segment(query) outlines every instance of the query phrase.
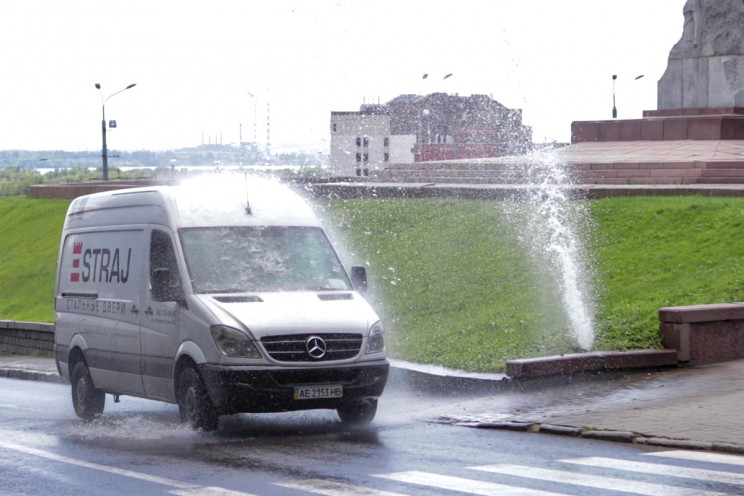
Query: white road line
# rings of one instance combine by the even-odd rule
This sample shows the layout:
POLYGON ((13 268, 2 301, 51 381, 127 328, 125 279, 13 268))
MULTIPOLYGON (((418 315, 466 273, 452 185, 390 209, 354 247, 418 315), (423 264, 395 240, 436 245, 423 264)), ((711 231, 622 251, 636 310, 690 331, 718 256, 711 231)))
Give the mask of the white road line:
POLYGON ((169 491, 167 493, 179 496, 254 496, 248 493, 239 492, 217 487, 195 487, 190 489, 181 489, 169 491))
POLYGON ((80 460, 37 449, 0 441, 0 448, 16 451, 43 458, 54 461, 105 472, 112 474, 176 488, 183 492, 173 492, 173 494, 184 495, 197 494, 201 495, 228 496, 253 496, 247 493, 240 493, 218 488, 207 488, 197 485, 166 478, 155 476, 120 468, 80 460))
POLYGON ((507 485, 480 481, 456 477, 435 474, 415 471, 393 473, 376 475, 376 477, 381 477, 402 482, 474 494, 484 496, 565 496, 565 494, 560 495, 557 493, 525 488, 521 488, 507 485))
POLYGON ((517 465, 502 464, 498 465, 479 466, 467 468, 486 472, 541 480, 609 490, 647 496, 725 496, 725 493, 692 489, 654 483, 635 481, 613 477, 595 475, 517 465))
POLYGON ((744 484, 744 474, 738 474, 730 472, 665 465, 656 463, 638 462, 626 460, 595 457, 589 457, 587 458, 559 460, 562 462, 581 465, 638 472, 655 475, 659 475, 717 482, 735 484, 744 484))
POLYGON ((744 466, 744 456, 738 455, 725 454, 708 452, 688 451, 664 451, 660 452, 644 453, 644 456, 651 456, 705 462, 744 466))
POLYGON ((396 493, 336 482, 319 479, 311 479, 309 480, 275 483, 274 484, 282 487, 310 492, 327 496, 347 496, 351 495, 358 496, 405 496, 398 493, 396 493))

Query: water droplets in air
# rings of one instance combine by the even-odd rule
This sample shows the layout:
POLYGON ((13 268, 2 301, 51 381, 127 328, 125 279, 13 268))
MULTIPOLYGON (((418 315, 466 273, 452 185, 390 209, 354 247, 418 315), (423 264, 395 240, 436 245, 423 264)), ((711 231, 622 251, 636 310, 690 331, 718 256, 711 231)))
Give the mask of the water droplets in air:
POLYGON ((594 305, 590 274, 591 263, 584 249, 583 239, 591 229, 591 221, 586 203, 571 199, 571 177, 565 165, 559 161, 554 152, 542 152, 531 156, 528 165, 521 161, 511 165, 520 183, 530 186, 524 189, 524 196, 506 206, 506 214, 512 218, 512 225, 518 226, 518 238, 529 254, 547 294, 552 294, 554 289, 559 299, 564 319, 577 346, 584 350, 591 350, 594 343, 593 309, 594 305))

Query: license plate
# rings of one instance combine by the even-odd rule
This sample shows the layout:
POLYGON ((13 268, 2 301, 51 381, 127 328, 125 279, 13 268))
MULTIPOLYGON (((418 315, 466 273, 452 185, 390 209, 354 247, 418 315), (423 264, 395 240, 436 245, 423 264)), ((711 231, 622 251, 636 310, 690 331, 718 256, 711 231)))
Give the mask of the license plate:
POLYGON ((329 385, 325 386, 319 386, 297 387, 294 388, 294 400, 314 399, 337 398, 341 398, 343 395, 343 387, 340 385, 329 385))

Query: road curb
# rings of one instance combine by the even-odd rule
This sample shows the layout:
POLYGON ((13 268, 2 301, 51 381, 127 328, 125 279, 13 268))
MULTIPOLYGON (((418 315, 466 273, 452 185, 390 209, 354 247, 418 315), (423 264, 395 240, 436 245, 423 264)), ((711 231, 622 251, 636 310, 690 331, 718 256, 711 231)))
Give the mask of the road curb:
POLYGON ((587 439, 680 449, 721 452, 735 454, 744 454, 744 445, 719 442, 705 442, 648 435, 627 431, 619 431, 604 429, 595 429, 588 427, 582 427, 548 424, 514 419, 492 422, 473 421, 441 418, 436 421, 440 423, 447 423, 458 426, 473 428, 529 432, 578 437, 587 439))
POLYGON ((591 372, 607 372, 629 370, 658 369, 674 367, 678 366, 678 352, 674 349, 655 350, 651 349, 641 350, 609 351, 600 351, 511 360, 506 362, 506 372, 509 377, 520 380, 528 380, 556 375, 567 375, 591 372))
POLYGON ((69 384, 69 381, 57 373, 9 367, 2 367, 0 370, 0 377, 24 380, 32 380, 42 382, 46 382, 62 384, 69 384))

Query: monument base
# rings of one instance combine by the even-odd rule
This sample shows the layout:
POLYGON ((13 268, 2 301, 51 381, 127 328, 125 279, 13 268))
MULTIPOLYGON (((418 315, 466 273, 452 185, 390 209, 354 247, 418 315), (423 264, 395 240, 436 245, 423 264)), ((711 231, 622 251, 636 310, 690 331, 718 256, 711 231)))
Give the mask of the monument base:
POLYGON ((672 109, 644 111, 642 119, 587 121, 576 121, 571 124, 572 143, 589 142, 642 141, 689 140, 744 140, 744 107, 727 107, 721 108, 672 109))

